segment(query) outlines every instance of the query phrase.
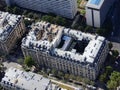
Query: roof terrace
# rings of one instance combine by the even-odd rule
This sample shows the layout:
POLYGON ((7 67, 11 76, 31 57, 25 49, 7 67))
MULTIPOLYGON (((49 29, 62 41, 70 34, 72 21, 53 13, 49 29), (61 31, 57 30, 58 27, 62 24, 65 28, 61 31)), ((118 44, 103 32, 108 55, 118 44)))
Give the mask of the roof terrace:
POLYGON ((23 39, 23 45, 27 46, 25 47, 30 47, 36 49, 43 50, 47 51, 48 50, 53 46, 55 45, 55 41, 56 43, 58 38, 59 39, 61 33, 62 35, 62 31, 63 27, 59 26, 44 22, 39 22, 37 23, 33 25, 32 24, 32 29, 26 38, 23 39))

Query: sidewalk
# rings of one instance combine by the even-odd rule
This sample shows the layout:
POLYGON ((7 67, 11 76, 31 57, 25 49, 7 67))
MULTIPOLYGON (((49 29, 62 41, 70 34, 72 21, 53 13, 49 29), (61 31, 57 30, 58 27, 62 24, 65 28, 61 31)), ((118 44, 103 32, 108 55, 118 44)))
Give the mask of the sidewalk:
POLYGON ((67 83, 64 83, 61 81, 60 80, 58 81, 51 77, 48 77, 52 82, 57 84, 63 86, 70 88, 69 90, 84 90, 82 86, 78 85, 80 86, 75 86, 70 83, 71 84, 67 83))

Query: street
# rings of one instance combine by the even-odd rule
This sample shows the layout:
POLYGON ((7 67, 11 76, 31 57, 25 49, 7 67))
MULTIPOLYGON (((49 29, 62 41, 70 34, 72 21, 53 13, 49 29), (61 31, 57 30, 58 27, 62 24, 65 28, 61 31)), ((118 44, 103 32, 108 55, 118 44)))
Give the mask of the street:
POLYGON ((82 87, 80 87, 78 88, 68 84, 66 84, 62 82, 51 79, 52 82, 58 84, 58 85, 62 85, 72 88, 74 90, 83 90, 82 87))
POLYGON ((110 37, 107 38, 109 41, 113 43, 113 48, 114 50, 118 50, 120 54, 120 10, 119 12, 120 5, 120 1, 118 0, 117 0, 115 6, 113 7, 115 7, 112 17, 113 30, 110 36, 110 37))

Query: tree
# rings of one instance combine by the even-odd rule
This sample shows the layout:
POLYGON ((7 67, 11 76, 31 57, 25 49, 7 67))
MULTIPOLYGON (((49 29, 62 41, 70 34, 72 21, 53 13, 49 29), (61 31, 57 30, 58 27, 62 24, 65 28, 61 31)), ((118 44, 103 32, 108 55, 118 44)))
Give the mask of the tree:
POLYGON ((56 24, 61 25, 65 25, 66 23, 66 19, 59 16, 58 16, 54 19, 56 24))
POLYGON ((83 78, 83 82, 86 84, 90 84, 91 82, 89 79, 85 78, 83 78))
POLYGON ((108 76, 113 70, 114 69, 110 66, 106 66, 106 72, 108 76))
POLYGON ((110 64, 114 64, 114 63, 116 59, 113 55, 109 55, 109 62, 110 64))
POLYGON ((117 82, 113 81, 108 81, 107 86, 110 90, 116 90, 117 86, 117 82))
POLYGON ((104 74, 100 75, 100 79, 99 77, 100 82, 104 82, 104 84, 107 79, 107 77, 106 73, 102 73, 104 74))
POLYGON ((80 11, 81 15, 85 16, 86 11, 84 10, 82 10, 80 11))
POLYGON ((114 69, 110 66, 106 66, 105 71, 102 75, 101 74, 99 79, 100 81, 105 83, 108 78, 109 80, 109 77, 108 77, 111 73, 113 70, 114 69))
POLYGON ((80 24, 73 24, 75 25, 71 28, 75 29, 78 29, 79 25, 80 24))
POLYGON ((107 83, 107 87, 111 90, 116 90, 116 89, 120 84, 120 72, 115 71, 111 74, 110 79, 107 83))
POLYGON ((87 26, 85 29, 85 32, 92 32, 93 28, 91 26, 87 26))
POLYGON ((60 78, 63 78, 64 75, 63 72, 59 71, 58 72, 57 76, 60 78))
POLYGON ((111 42, 107 45, 109 45, 109 49, 111 50, 113 46, 113 44, 111 42))
POLYGON ((77 76, 76 79, 77 81, 81 82, 83 78, 79 76, 77 76))
POLYGON ((112 54, 116 59, 119 55, 119 52, 116 50, 112 50, 112 54))
POLYGON ((56 69, 52 69, 52 73, 55 77, 58 73, 56 69))
POLYGON ((24 63, 25 65, 29 67, 33 67, 31 66, 35 65, 35 63, 32 58, 33 57, 28 56, 26 58, 25 56, 24 63))
POLYGON ((15 14, 19 14, 19 11, 18 7, 14 7, 13 10, 14 15, 15 14))
POLYGON ((67 80, 69 79, 69 74, 65 74, 64 79, 67 80))
POLYGON ((35 13, 33 16, 33 17, 35 20, 39 19, 39 15, 35 13))
POLYGON ((75 80, 75 76, 71 74, 70 73, 69 79, 75 80))
POLYGON ((84 27, 82 26, 80 26, 79 25, 78 30, 83 31, 84 31, 84 27))
POLYGON ((42 20, 45 21, 52 23, 54 22, 53 17, 51 16, 46 15, 42 17, 42 20))
POLYGON ((5 11, 12 13, 12 11, 11 7, 7 6, 6 8, 5 6, 5 11))
POLYGON ((30 20, 24 19, 25 26, 31 25, 32 23, 32 21, 30 20))
POLYGON ((103 36, 106 34, 106 29, 102 29, 98 28, 97 30, 96 28, 96 33, 103 36))
POLYGON ((33 15, 33 13, 28 13, 27 17, 32 18, 33 18, 34 13, 33 15))

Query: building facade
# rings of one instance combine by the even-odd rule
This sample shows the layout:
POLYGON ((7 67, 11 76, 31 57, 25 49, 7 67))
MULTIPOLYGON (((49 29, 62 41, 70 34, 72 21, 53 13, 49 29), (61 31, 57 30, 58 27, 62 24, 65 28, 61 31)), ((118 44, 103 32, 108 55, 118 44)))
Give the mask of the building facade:
POLYGON ((51 83, 51 80, 50 80, 46 78, 41 75, 36 74, 31 72, 26 72, 12 67, 10 68, 9 68, 5 74, 5 76, 3 77, 1 82, 0 83, 2 87, 6 90, 57 90, 58 87, 59 89, 59 87, 51 83))
POLYGON ((89 0, 87 4, 86 5, 86 17, 87 25, 89 25, 95 27, 101 27, 103 24, 106 18, 109 11, 112 7, 113 3, 114 5, 115 0, 89 0))
POLYGON ((10 5, 8 6, 13 5, 17 5, 21 7, 33 10, 38 11, 45 13, 54 13, 54 14, 62 16, 68 18, 73 19, 75 15, 77 12, 77 0, 13 0, 15 1, 11 0, 6 0, 7 5, 10 5))
POLYGON ((9 54, 10 51, 14 46, 17 40, 21 38, 21 37, 25 32, 25 27, 22 16, 18 15, 9 14, 8 12, 1 12, 0 10, 0 51, 3 51, 0 53, 9 54))
POLYGON ((33 25, 32 24, 32 29, 29 33, 22 41, 22 46, 21 44, 22 51, 25 57, 30 55, 37 64, 36 65, 44 67, 53 68, 58 69, 56 70, 64 71, 64 72, 76 75, 79 75, 92 80, 95 80, 104 62, 109 50, 108 51, 108 46, 107 42, 104 37, 92 35, 87 33, 83 33, 79 31, 74 30, 67 28, 59 26, 44 22, 41 21, 33 25))

